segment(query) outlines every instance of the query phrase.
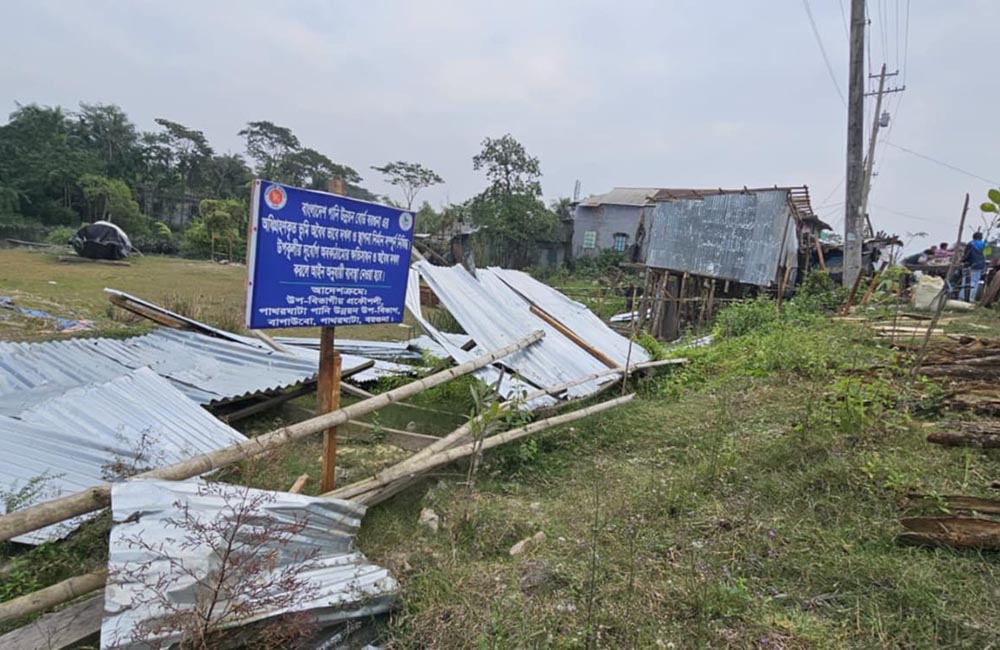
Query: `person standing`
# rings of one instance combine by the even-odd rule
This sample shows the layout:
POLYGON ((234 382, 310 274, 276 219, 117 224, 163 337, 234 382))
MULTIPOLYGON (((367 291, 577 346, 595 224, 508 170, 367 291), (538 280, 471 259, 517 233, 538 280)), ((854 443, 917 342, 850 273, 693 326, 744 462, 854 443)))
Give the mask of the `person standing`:
POLYGON ((964 251, 962 260, 963 274, 963 290, 960 294, 960 298, 969 302, 975 301, 980 280, 983 272, 986 267, 986 261, 984 252, 985 246, 982 232, 978 231, 974 233, 972 241, 967 244, 964 251))

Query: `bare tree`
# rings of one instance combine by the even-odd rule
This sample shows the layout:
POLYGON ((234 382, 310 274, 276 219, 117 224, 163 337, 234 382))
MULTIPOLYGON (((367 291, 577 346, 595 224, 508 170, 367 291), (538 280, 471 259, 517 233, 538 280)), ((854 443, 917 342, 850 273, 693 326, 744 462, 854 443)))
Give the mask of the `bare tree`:
MULTIPOLYGON (((266 513, 266 506, 275 500, 273 493, 212 482, 198 488, 198 496, 222 499, 223 506, 217 516, 208 517, 192 510, 189 503, 180 499, 173 505, 181 514, 166 521, 168 527, 178 530, 179 537, 161 541, 138 534, 124 538, 127 548, 147 554, 153 561, 131 563, 110 577, 113 582, 143 585, 131 604, 133 608, 145 608, 157 614, 133 627, 130 638, 118 640, 113 645, 139 643, 158 648, 172 646, 201 650, 219 647, 225 629, 257 621, 270 612, 283 612, 302 600, 314 597, 317 589, 302 576, 312 565, 317 551, 289 553, 285 546, 308 525, 304 517, 290 523, 278 521, 266 513), (208 558, 208 562, 192 561, 186 551, 208 558), (188 594, 178 599, 178 589, 188 594)), ((308 613, 280 615, 255 628, 253 634, 239 641, 245 647, 288 647, 314 633, 315 627, 308 613)))
POLYGON ((405 198, 407 210, 411 210, 415 198, 421 189, 443 183, 443 179, 434 171, 418 163, 412 163, 401 161, 387 163, 381 167, 373 166, 372 169, 381 173, 386 177, 387 182, 401 188, 405 198))

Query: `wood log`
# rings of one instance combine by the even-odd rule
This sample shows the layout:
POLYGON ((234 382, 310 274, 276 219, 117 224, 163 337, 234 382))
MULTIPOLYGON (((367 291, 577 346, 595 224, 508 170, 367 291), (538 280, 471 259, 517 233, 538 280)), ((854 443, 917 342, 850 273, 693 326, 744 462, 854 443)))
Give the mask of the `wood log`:
POLYGON ((1000 448, 1000 434, 986 434, 971 432, 938 432, 927 435, 927 441, 929 442, 946 446, 959 447, 996 448, 1000 448))
MULTIPOLYGON (((545 333, 537 331, 521 340, 462 364, 330 413, 266 433, 244 442, 211 452, 197 455, 184 461, 139 474, 136 477, 180 480, 203 474, 215 469, 253 458, 291 442, 380 409, 485 366, 541 339, 545 333)), ((0 540, 7 540, 81 514, 94 511, 107 506, 110 500, 111 484, 104 483, 73 494, 18 510, 0 517, 0 540)))
POLYGON ((940 504, 950 509, 988 514, 1000 514, 1000 501, 978 497, 963 495, 953 495, 939 496, 911 493, 906 496, 908 501, 915 502, 924 505, 935 505, 940 504))
MULTIPOLYGON (((420 474, 470 455, 478 450, 485 451, 494 447, 551 427, 576 420, 619 406, 632 400, 636 395, 631 394, 576 411, 539 421, 486 438, 479 444, 473 442, 441 451, 417 462, 402 463, 382 471, 373 479, 381 487, 400 479, 420 474)), ((342 488, 322 495, 331 498, 346 498, 342 495, 347 492, 342 488)))
POLYGON ((54 650, 70 647, 79 647, 77 644, 99 633, 104 612, 104 595, 102 590, 92 597, 40 618, 0 636, 0 647, 21 650, 54 650))
POLYGON ((896 537, 899 543, 911 545, 941 546, 959 549, 1000 550, 1000 522, 991 520, 971 517, 914 517, 901 519, 901 523, 907 530, 896 537))
POLYGON ((0 604, 0 623, 4 623, 48 609, 96 590, 103 587, 107 578, 107 569, 102 569, 94 572, 70 578, 61 582, 13 599, 0 604))

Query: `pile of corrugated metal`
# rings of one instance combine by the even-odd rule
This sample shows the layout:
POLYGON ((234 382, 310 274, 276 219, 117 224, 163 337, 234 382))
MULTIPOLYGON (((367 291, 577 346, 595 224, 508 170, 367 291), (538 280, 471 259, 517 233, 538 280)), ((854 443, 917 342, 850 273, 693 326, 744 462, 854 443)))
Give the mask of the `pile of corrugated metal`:
MULTIPOLYGON (((318 352, 290 346, 287 353, 268 348, 262 341, 212 328, 117 291, 114 295, 139 302, 147 312, 169 315, 191 330, 164 328, 129 339, 87 338, 34 343, 0 342, 0 472, 15 501, 50 499, 73 493, 135 469, 157 467, 247 439, 202 408, 269 394, 312 380, 317 372, 318 352)), ((344 354, 344 371, 371 366, 351 376, 352 381, 365 383, 387 375, 413 372, 412 366, 344 354)), ((87 518, 76 518, 14 539, 32 545, 64 537, 87 518)), ((6 512, 7 505, 0 502, 0 512, 6 512)))
MULTIPOLYGON (((485 381, 493 384, 503 372, 500 393, 508 398, 539 389, 551 388, 578 378, 649 361, 647 352, 610 328, 586 307, 522 272, 496 268, 479 269, 474 276, 460 266, 440 267, 422 261, 413 265, 408 285, 407 308, 431 338, 457 363, 476 357, 484 349, 496 348, 513 342, 536 330, 545 331, 545 337, 540 343, 513 354, 494 366, 494 370, 484 369, 477 374, 485 381), (420 278, 424 280, 468 336, 458 336, 440 331, 422 314, 418 290, 420 278), (475 346, 461 344, 470 340, 475 346)), ((566 389, 565 397, 581 397, 594 394, 605 384, 619 379, 620 375, 607 375, 566 389)), ((531 407, 553 402, 551 397, 535 401, 531 407)))
MULTIPOLYGON (((214 615, 213 631, 272 622, 276 617, 299 613, 308 614, 308 626, 317 629, 390 611, 399 586, 386 569, 370 563, 353 545, 366 507, 347 501, 267 491, 218 483, 135 480, 115 485, 112 494, 114 526, 109 540, 108 581, 105 591, 101 643, 103 649, 166 647, 183 639, 191 643, 198 627, 214 615)), ((302 630, 288 629, 288 635, 298 635, 302 630)))

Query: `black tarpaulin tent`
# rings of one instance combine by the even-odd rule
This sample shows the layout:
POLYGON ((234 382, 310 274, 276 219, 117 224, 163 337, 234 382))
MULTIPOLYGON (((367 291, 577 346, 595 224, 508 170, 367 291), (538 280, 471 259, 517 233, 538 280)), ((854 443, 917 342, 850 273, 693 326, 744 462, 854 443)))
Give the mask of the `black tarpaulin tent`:
POLYGON ((95 259, 106 259, 115 260, 127 258, 133 249, 129 238, 123 230, 114 224, 106 221, 99 221, 81 227, 69 242, 80 256, 95 259))

